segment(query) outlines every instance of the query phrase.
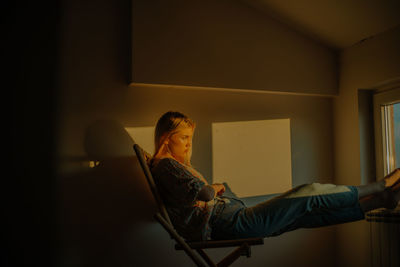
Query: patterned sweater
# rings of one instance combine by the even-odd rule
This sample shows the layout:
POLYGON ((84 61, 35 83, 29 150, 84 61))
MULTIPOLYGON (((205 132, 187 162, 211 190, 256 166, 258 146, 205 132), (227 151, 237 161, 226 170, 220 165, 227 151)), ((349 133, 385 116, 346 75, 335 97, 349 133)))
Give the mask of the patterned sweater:
POLYGON ((197 197, 199 192, 207 182, 201 174, 189 166, 186 166, 171 158, 163 158, 153 165, 151 171, 158 189, 167 209, 168 213, 173 224, 178 233, 188 241, 192 241, 209 240, 211 236, 211 230, 210 219, 213 209, 218 205, 224 205, 224 200, 218 197, 208 202, 198 200, 197 197))

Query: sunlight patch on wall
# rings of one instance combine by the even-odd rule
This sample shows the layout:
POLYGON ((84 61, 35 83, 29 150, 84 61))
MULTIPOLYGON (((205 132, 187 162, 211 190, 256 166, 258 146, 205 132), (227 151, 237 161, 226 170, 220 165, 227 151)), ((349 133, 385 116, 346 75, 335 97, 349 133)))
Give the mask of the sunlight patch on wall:
POLYGON ((153 154, 155 148, 154 145, 154 134, 155 128, 154 126, 152 127, 126 127, 125 129, 132 138, 134 141, 136 143, 146 151, 151 154, 153 154))
POLYGON ((212 123, 212 140, 213 174, 213 182, 218 183, 227 182, 234 193, 240 197, 244 197, 269 194, 280 193, 288 190, 292 188, 291 152, 290 131, 290 119, 276 119, 274 120, 244 121, 232 122, 212 123))

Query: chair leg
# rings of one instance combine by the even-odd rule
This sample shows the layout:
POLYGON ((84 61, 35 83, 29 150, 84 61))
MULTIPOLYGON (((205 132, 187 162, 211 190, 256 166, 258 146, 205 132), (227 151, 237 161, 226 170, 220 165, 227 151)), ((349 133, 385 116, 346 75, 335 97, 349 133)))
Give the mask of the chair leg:
POLYGON ((196 249, 196 250, 198 253, 206 262, 210 267, 217 267, 217 266, 205 252, 201 249, 196 249))
POLYGON ((158 220, 165 229, 184 249, 184 250, 189 257, 193 260, 198 267, 206 267, 206 265, 202 262, 201 258, 198 257, 188 245, 183 238, 181 238, 162 216, 161 214, 157 213, 156 213, 154 217, 158 220))
POLYGON ((219 267, 225 267, 229 266, 235 261, 242 255, 244 251, 248 251, 249 250, 249 246, 247 243, 243 243, 241 246, 236 249, 231 253, 223 259, 216 265, 219 267))

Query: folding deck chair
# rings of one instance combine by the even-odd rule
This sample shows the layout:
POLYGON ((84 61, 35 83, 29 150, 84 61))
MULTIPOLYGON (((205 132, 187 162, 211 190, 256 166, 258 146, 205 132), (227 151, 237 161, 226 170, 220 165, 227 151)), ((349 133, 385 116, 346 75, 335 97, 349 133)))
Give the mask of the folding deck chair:
POLYGON ((224 240, 203 241, 195 242, 188 242, 176 232, 171 222, 164 204, 159 194, 150 170, 148 164, 151 159, 151 155, 142 149, 138 144, 134 144, 133 147, 146 178, 154 197, 155 197, 159 211, 154 216, 156 220, 157 220, 176 242, 175 249, 178 250, 184 250, 197 266, 204 267, 210 266, 213 267, 222 267, 229 266, 241 256, 251 257, 251 246, 264 244, 264 238, 252 238, 244 239, 224 240), (217 264, 213 262, 203 249, 214 248, 222 248, 225 247, 238 247, 225 257, 217 264), (198 255, 193 251, 197 251, 198 255))

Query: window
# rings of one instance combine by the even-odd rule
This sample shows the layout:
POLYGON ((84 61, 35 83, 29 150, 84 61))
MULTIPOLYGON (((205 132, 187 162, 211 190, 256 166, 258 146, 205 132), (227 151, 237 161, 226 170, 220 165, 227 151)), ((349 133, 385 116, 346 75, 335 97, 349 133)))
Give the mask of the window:
POLYGON ((400 102, 392 104, 382 105, 381 108, 382 121, 383 125, 382 126, 383 146, 384 168, 385 174, 390 173, 390 171, 400 166, 400 102))
POLYGON ((379 177, 383 177, 396 168, 400 167, 400 87, 396 87, 389 90, 377 91, 374 96, 374 112, 375 134, 376 161, 377 175, 379 177))

